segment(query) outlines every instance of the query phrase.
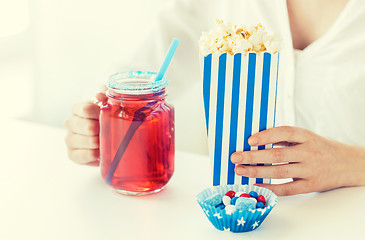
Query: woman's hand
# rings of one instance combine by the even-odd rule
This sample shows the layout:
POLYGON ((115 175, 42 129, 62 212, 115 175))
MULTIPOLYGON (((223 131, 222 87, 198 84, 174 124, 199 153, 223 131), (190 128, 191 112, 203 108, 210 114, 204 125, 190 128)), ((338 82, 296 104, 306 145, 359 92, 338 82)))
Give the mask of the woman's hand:
POLYGON ((68 155, 71 160, 75 162, 80 164, 84 164, 92 166, 99 166, 99 115, 100 109, 99 104, 104 102, 108 99, 105 95, 105 90, 95 95, 98 102, 86 101, 82 101, 74 103, 72 107, 72 115, 65 121, 65 125, 68 131, 65 141, 68 148, 68 155))
POLYGON ((230 160, 237 165, 235 169, 236 174, 253 178, 272 178, 276 179, 289 178, 293 178, 292 182, 281 184, 256 184, 259 186, 265 187, 271 190, 278 195, 292 195, 311 192, 324 191, 340 187, 353 186, 361 186, 365 185, 365 149, 361 147, 347 145, 327 139, 307 130, 295 127, 275 127, 258 133, 251 136, 248 141, 251 146, 257 146, 269 144, 273 144, 286 147, 233 153, 230 160), (271 166, 250 166, 245 164, 257 164, 260 163, 270 164, 285 163, 271 166))

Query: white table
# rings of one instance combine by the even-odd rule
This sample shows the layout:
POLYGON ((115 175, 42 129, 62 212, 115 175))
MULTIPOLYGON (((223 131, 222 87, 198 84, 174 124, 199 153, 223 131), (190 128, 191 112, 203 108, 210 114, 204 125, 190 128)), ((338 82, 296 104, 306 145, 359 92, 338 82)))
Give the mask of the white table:
POLYGON ((218 231, 209 222, 196 202, 195 195, 210 184, 208 156, 176 152, 176 169, 173 178, 162 192, 152 195, 140 197, 130 197, 117 194, 104 184, 99 175, 99 169, 75 164, 68 160, 64 143, 65 130, 26 122, 1 120, 1 132, 0 202, 0 240, 20 239, 153 239, 295 239, 365 239, 365 199, 365 187, 336 189, 332 191, 287 197, 279 197, 278 203, 262 225, 255 231, 237 234, 218 231))

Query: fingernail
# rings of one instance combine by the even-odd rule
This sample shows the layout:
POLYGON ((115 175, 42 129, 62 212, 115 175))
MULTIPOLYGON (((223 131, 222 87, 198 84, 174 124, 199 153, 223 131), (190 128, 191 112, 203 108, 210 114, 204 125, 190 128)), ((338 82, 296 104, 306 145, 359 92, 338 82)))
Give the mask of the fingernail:
POLYGON ((251 146, 255 146, 257 143, 257 139, 253 137, 250 137, 248 140, 249 145, 251 146))
POLYGON ((240 155, 236 154, 232 154, 231 157, 231 162, 234 163, 239 163, 241 159, 240 155))
POLYGON ((245 167, 242 166, 236 167, 236 172, 235 170, 236 174, 241 175, 245 175, 246 174, 246 170, 245 167))

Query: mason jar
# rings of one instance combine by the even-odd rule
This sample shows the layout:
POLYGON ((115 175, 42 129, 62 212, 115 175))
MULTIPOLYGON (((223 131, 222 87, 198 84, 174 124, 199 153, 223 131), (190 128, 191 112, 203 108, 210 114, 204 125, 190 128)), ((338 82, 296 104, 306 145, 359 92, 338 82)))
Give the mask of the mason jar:
POLYGON ((173 175, 174 169, 174 110, 173 106, 166 102, 166 87, 169 81, 165 78, 155 82, 156 73, 152 72, 136 71, 116 73, 110 77, 107 85, 108 89, 106 93, 108 100, 100 109, 100 162, 101 174, 104 181, 120 193, 128 195, 139 195, 148 194, 160 191, 166 185, 173 175))

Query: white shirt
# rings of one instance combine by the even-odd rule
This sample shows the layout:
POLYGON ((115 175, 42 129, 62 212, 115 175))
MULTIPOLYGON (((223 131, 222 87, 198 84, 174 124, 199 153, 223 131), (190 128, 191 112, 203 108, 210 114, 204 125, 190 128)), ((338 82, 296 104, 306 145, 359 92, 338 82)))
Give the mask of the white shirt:
POLYGON ((294 93, 295 113, 296 120, 295 125, 309 129, 323 136, 329 137, 345 143, 354 144, 365 145, 365 45, 365 2, 360 0, 350 0, 340 15, 330 28, 324 35, 302 51, 297 57, 295 68, 295 89, 294 93))
POLYGON ((217 18, 237 24, 254 24, 261 23, 265 28, 278 32, 282 39, 280 55, 277 101, 276 126, 286 125, 303 127, 324 136, 328 137, 347 143, 365 145, 365 68, 365 30, 365 1, 359 0, 350 0, 338 18, 326 34, 299 53, 295 59, 291 36, 286 0, 180 0, 173 3, 171 7, 161 13, 159 24, 145 40, 135 58, 127 63, 121 70, 142 69, 149 70, 158 69, 173 37, 179 38, 181 43, 167 74, 170 84, 168 91, 170 101, 175 105, 176 113, 176 141, 177 149, 206 153, 207 147, 202 96, 202 80, 200 71, 198 41, 202 32, 211 29, 217 18))

